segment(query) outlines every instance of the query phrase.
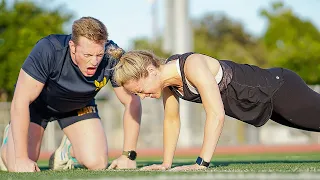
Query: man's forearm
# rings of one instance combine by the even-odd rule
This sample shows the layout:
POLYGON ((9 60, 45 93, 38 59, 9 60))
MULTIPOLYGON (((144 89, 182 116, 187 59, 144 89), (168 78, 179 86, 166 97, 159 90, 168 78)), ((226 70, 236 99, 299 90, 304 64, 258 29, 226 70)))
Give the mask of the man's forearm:
POLYGON ((140 99, 136 100, 133 100, 130 104, 126 105, 123 119, 124 127, 124 143, 123 150, 127 151, 132 150, 136 150, 137 143, 140 129, 141 116, 142 110, 140 99))
POLYGON ((11 119, 10 126, 13 137, 14 149, 16 158, 28 158, 28 154, 27 150, 28 144, 28 129, 30 121, 29 114, 28 105, 27 108, 21 108, 13 106, 12 105, 11 115, 11 119))

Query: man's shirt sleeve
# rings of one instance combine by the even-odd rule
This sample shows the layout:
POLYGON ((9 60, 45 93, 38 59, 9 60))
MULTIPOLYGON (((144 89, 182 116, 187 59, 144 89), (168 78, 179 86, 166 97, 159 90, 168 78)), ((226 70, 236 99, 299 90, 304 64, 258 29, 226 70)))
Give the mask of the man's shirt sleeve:
POLYGON ((31 52, 23 63, 22 68, 26 73, 38 81, 44 84, 45 84, 49 76, 52 69, 52 65, 54 57, 54 52, 55 50, 53 46, 49 40, 45 38, 44 38, 40 40, 39 40, 34 47, 31 52))

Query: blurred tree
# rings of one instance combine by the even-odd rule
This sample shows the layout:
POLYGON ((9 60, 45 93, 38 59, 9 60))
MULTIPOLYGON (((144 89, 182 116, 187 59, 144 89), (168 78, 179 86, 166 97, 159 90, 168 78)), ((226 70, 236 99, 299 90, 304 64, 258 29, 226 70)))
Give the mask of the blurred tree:
POLYGON ((194 51, 197 52, 206 54, 219 59, 228 59, 232 60, 236 62, 243 63, 253 64, 261 66, 265 66, 267 62, 265 56, 265 49, 263 45, 258 38, 254 37, 245 31, 243 25, 240 23, 232 20, 226 16, 221 14, 208 14, 203 17, 193 20, 194 44, 194 51))
POLYGON ((262 17, 266 18, 268 22, 268 26, 262 38, 263 41, 268 51, 268 58, 271 66, 281 66, 292 70, 296 72, 309 84, 320 84, 320 32, 310 21, 301 19, 293 13, 291 9, 287 7, 281 2, 274 2, 270 10, 263 9, 261 12, 262 17))
MULTIPOLYGON (((259 40, 259 39, 252 36, 248 33, 246 33, 241 23, 235 22, 223 15, 209 14, 194 20, 193 19, 194 52, 202 53, 211 56, 221 59, 229 59, 237 62, 254 64, 262 66, 266 65, 265 50, 264 46, 259 40)), ((167 58, 170 55, 166 53, 161 49, 162 38, 154 42, 149 42, 148 39, 138 38, 134 40, 133 45, 134 49, 150 49, 158 55, 158 56, 167 58)))
POLYGON ((71 15, 66 13, 64 14, 58 10, 54 10, 50 11, 41 7, 38 7, 35 3, 28 1, 14 1, 12 7, 8 7, 7 3, 3 0, 0 3, 0 91, 7 93, 11 99, 14 88, 21 65, 28 55, 37 41, 43 37, 53 33, 63 33, 63 24, 71 19, 71 15))
POLYGON ((165 53, 162 49, 162 40, 159 36, 156 41, 151 41, 146 38, 137 38, 133 40, 133 49, 138 50, 149 50, 156 54, 158 56, 165 59, 169 57, 171 55, 167 53, 165 53))

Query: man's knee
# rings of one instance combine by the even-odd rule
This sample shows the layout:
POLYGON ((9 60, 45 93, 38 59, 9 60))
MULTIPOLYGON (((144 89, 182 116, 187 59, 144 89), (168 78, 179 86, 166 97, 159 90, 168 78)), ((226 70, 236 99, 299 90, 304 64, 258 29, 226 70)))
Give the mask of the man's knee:
POLYGON ((86 156, 78 158, 76 156, 76 158, 80 164, 81 164, 90 170, 102 170, 107 168, 108 164, 107 155, 98 155, 92 154, 90 155, 86 154, 86 156))

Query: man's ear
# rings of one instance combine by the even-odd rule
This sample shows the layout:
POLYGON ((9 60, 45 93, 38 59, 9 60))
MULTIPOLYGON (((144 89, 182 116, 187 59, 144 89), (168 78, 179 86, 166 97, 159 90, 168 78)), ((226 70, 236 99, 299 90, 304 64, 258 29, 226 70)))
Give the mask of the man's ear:
POLYGON ((75 54, 76 50, 76 46, 74 42, 71 40, 70 39, 69 44, 70 50, 72 54, 75 54))

